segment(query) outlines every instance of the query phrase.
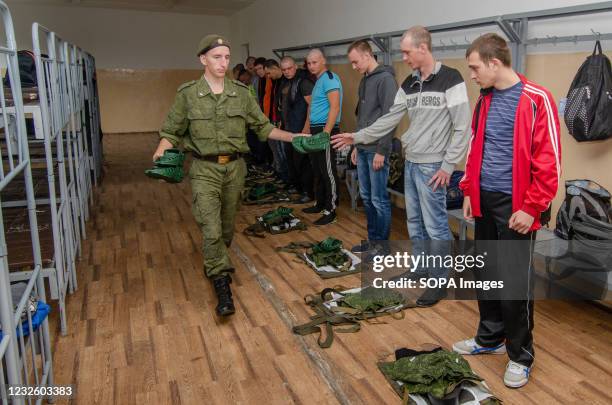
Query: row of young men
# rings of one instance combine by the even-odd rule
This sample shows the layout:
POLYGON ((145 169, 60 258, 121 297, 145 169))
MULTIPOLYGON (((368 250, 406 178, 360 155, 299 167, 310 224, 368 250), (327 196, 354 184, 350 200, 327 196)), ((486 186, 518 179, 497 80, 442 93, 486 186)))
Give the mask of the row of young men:
MULTIPOLYGON (((386 190, 393 133, 402 118, 407 114, 411 125, 401 137, 405 160, 404 184, 408 230, 411 240, 452 240, 446 209, 446 187, 455 168, 467 155, 465 174, 460 184, 465 196, 463 209, 466 219, 476 219, 475 240, 526 240, 529 251, 515 253, 515 261, 506 265, 509 271, 530 272, 533 241, 540 226, 540 215, 548 209, 557 191, 561 168, 558 114, 550 92, 511 69, 511 54, 505 40, 496 34, 486 34, 474 41, 466 53, 471 77, 482 89, 474 113, 470 114, 466 85, 460 73, 436 60, 432 54, 431 35, 424 27, 417 26, 406 31, 401 41, 403 60, 413 71, 398 89, 392 67, 378 65, 368 41, 357 41, 348 48, 348 58, 353 68, 363 74, 358 90, 357 132, 338 134, 342 99, 342 86, 337 75, 327 70, 325 57, 319 49, 311 50, 306 59, 309 72, 317 78, 314 86, 296 86, 296 80, 311 81, 305 71, 296 79, 297 66, 292 58, 284 58, 279 66, 275 61, 265 61, 264 72, 269 79, 278 80, 285 74, 286 87, 280 87, 279 118, 291 132, 314 133, 324 130, 334 134, 332 142, 337 149, 356 144, 351 156, 358 169, 359 185, 367 216, 368 242, 353 248, 355 252, 369 251, 379 241, 388 240, 391 220, 389 196, 386 190), (295 126, 285 115, 292 113, 296 95, 308 105, 300 109, 299 125, 295 126)), ((454 349, 462 354, 508 353, 510 359, 503 379, 508 387, 519 387, 527 383, 534 359, 533 338, 533 299, 529 294, 525 300, 479 300, 480 323, 475 337, 455 344, 454 349)), ((337 183, 333 149, 311 160, 312 167, 324 186, 315 196, 317 203, 305 212, 325 212, 318 224, 334 222, 337 199, 337 183)), ((422 306, 433 305, 446 295, 446 289, 432 290, 419 301, 422 306)), ((289 166, 294 159, 284 155, 289 166)), ((302 165, 298 173, 308 171, 302 165)), ((524 278, 532 283, 532 274, 524 278)))
MULTIPOLYGON (((333 134, 339 133, 339 126, 343 91, 340 79, 336 74, 328 70, 323 52, 314 48, 306 58, 307 69, 299 68, 294 59, 288 56, 281 59, 280 64, 277 60, 248 57, 245 68, 239 64, 233 68, 234 77, 251 89, 251 93, 257 98, 261 109, 273 125, 293 133, 316 134, 323 131, 333 134)), ((323 214, 313 224, 320 226, 327 225, 336 221, 336 210, 339 199, 335 152, 333 148, 306 155, 296 152, 290 144, 274 140, 260 141, 255 134, 248 133, 247 137, 252 155, 257 164, 270 164, 280 179, 289 186, 289 192, 300 194, 299 203, 317 202, 313 206, 303 209, 304 213, 323 214)))
MULTIPOLYGON (((471 119, 466 86, 459 72, 437 61, 431 53, 431 34, 424 27, 414 27, 406 31, 401 41, 402 60, 414 71, 400 86, 390 104, 381 96, 383 87, 369 88, 367 84, 374 70, 366 70, 360 86, 360 106, 380 97, 376 116, 358 120, 358 132, 334 135, 332 142, 335 148, 376 144, 387 138, 406 114, 411 124, 401 137, 405 160, 405 196, 408 231, 412 241, 435 240, 452 240, 446 209, 446 189, 453 171, 466 155, 465 174, 460 183, 464 196, 463 212, 466 219, 475 219, 475 240, 523 240, 521 244, 507 243, 507 249, 514 249, 500 271, 527 282, 521 291, 526 291, 525 299, 485 299, 479 294, 480 321, 475 337, 454 344, 452 349, 463 354, 508 354, 509 358, 503 381, 509 387, 517 388, 527 384, 534 360, 533 331, 532 254, 537 230, 541 227, 540 217, 549 207, 557 192, 561 170, 561 156, 558 113, 551 92, 512 70, 511 53, 505 40, 496 34, 485 34, 474 41, 465 53, 471 77, 482 89, 471 119)), ((383 235, 391 215, 380 203, 371 205, 368 215, 368 244, 360 250, 370 249, 373 240, 383 235)), ((367 155, 358 149, 361 165, 359 179, 366 202, 373 172, 377 171, 376 155, 367 155)), ((355 69, 365 65, 374 66, 367 48, 360 47, 360 57, 348 55, 355 69)), ((431 289, 429 297, 421 297, 421 305, 433 305, 446 294, 446 289, 431 289)), ((386 159, 380 170, 388 170, 386 159)), ((371 202, 378 197, 370 191, 371 202)))

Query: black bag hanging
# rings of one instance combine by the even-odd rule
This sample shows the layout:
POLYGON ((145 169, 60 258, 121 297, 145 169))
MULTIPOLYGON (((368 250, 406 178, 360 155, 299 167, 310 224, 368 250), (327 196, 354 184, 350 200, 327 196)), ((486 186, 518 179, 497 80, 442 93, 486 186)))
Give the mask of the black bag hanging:
POLYGON ((605 223, 610 223, 612 218, 612 212, 610 200, 611 196, 607 190, 595 182, 590 180, 569 180, 565 182, 566 192, 565 199, 558 212, 556 222, 555 234, 561 238, 566 239, 572 239, 573 233, 574 217, 578 214, 582 214, 605 223))
MULTIPOLYGON (((26 50, 22 50, 17 52, 18 60, 18 66, 20 75, 20 79, 22 88, 35 87, 37 86, 37 77, 35 59, 34 53, 26 50)), ((4 81, 4 86, 10 86, 10 78, 7 70, 6 78, 5 76, 4 81)))
POLYGON ((592 55, 588 56, 576 75, 571 85, 568 93, 564 116, 565 122, 570 134, 579 142, 588 141, 603 140, 612 137, 612 70, 610 61, 602 52, 600 41, 598 40, 592 55))

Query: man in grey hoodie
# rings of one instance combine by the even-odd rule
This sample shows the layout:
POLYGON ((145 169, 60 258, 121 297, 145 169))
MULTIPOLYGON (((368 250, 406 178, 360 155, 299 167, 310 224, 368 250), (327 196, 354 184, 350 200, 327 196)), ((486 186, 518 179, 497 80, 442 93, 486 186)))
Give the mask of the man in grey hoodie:
MULTIPOLYGON (((354 246, 351 250, 355 253, 364 252, 371 249, 376 241, 383 241, 389 239, 391 221, 391 206, 387 186, 389 171, 389 156, 395 128, 371 144, 358 144, 353 151, 351 157, 353 164, 357 165, 360 192, 367 218, 368 243, 364 243, 354 246)), ((359 40, 352 43, 348 49, 348 58, 353 68, 363 75, 358 90, 357 121, 357 130, 366 128, 388 112, 393 103, 398 88, 394 75, 394 69, 389 66, 379 65, 373 55, 372 49, 367 40, 359 40)))
MULTIPOLYGON (((400 45, 404 62, 412 68, 413 72, 402 84, 388 113, 369 126, 354 134, 348 133, 335 135, 332 142, 335 148, 341 148, 351 144, 371 143, 386 135, 397 126, 404 115, 408 114, 410 126, 401 138, 405 153, 405 196, 408 231, 411 239, 421 245, 420 240, 448 241, 452 240, 446 209, 446 189, 455 166, 463 159, 468 147, 470 122, 470 109, 465 82, 457 70, 444 65, 434 59, 431 50, 431 36, 425 27, 415 26, 405 32, 400 45)), ((432 306, 447 294, 445 288, 434 288, 426 292, 416 303, 421 306, 432 306)), ((432 269, 432 275, 439 278, 446 277, 443 269, 432 269)), ((433 242, 436 248, 442 244, 433 242)))

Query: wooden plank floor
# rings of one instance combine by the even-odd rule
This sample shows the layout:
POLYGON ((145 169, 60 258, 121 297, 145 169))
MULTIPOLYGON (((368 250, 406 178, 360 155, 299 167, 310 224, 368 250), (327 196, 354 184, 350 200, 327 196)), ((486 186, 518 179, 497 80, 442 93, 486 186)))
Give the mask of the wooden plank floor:
MULTIPOLYGON (((105 135, 106 176, 99 187, 79 268, 79 290, 68 299, 68 336, 58 336, 57 316, 51 317, 54 348, 55 384, 76 384, 75 404, 284 404, 288 403, 345 404, 401 403, 377 369, 375 363, 400 347, 416 347, 427 342, 449 347, 454 341, 474 334, 478 310, 474 302, 445 301, 430 309, 407 310, 405 319, 378 325, 365 325, 359 333, 337 335, 332 348, 321 350, 313 336, 301 337, 292 334, 289 326, 306 321, 310 314, 302 300, 303 295, 340 283, 351 286, 360 284, 358 275, 324 281, 289 255, 273 250, 293 240, 316 240, 332 234, 351 246, 365 236, 365 218, 361 212, 353 212, 344 204, 339 211, 337 223, 324 229, 311 227, 305 232, 250 239, 239 232, 266 208, 242 207, 231 255, 237 269, 233 284, 238 312, 228 321, 220 322, 213 314, 215 302, 211 286, 202 276, 199 231, 192 218, 190 209, 191 197, 188 184, 170 185, 145 178, 142 171, 147 168, 157 139, 153 134, 105 135)), ((535 334, 537 361, 530 384, 519 391, 505 388, 501 379, 507 359, 503 356, 468 358, 475 371, 486 379, 493 392, 510 404, 612 403, 608 388, 612 382, 612 333, 610 313, 585 303, 537 302, 535 334)), ((394 211, 392 239, 407 238, 403 211, 394 211)), ((308 222, 317 216, 305 216, 308 222)))

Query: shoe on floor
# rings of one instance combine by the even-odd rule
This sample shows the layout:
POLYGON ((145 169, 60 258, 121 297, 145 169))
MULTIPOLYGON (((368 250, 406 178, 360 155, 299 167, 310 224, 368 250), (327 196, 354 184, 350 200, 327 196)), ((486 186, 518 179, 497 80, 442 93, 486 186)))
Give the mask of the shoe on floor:
POLYGON ((235 309, 233 301, 232 294, 230 286, 231 282, 231 277, 227 275, 221 276, 214 279, 213 282, 214 289, 217 296, 218 301, 218 305, 216 307, 216 312, 219 317, 225 317, 231 315, 235 313, 235 309))
POLYGON ((349 250, 353 253, 363 253, 368 251, 371 247, 369 241, 363 241, 359 244, 354 246, 349 250))
POLYGON ((504 383, 507 387, 514 388, 519 388, 527 384, 529 379, 531 368, 510 360, 506 366, 506 370, 504 376, 504 383))
POLYGON ((464 355, 493 354, 506 354, 506 349, 504 342, 496 346, 492 347, 485 347, 480 345, 476 342, 474 338, 471 338, 466 340, 460 341, 453 344, 452 348, 454 352, 464 355))
POLYGON ((447 288, 427 288, 423 294, 417 299, 416 303, 417 307, 430 307, 438 303, 443 298, 447 297, 447 288))
POLYGON ((302 209, 302 212, 304 213, 311 214, 320 213, 324 210, 323 209, 318 207, 318 206, 315 205, 313 206, 302 209))
POLYGON ((307 194, 303 194, 305 195, 301 195, 301 197, 295 201, 295 203, 300 204, 304 204, 309 203, 313 201, 307 194))
POLYGON ((318 226, 322 226, 334 223, 336 222, 336 216, 335 212, 329 212, 331 211, 324 210, 322 216, 314 222, 314 225, 318 226))

